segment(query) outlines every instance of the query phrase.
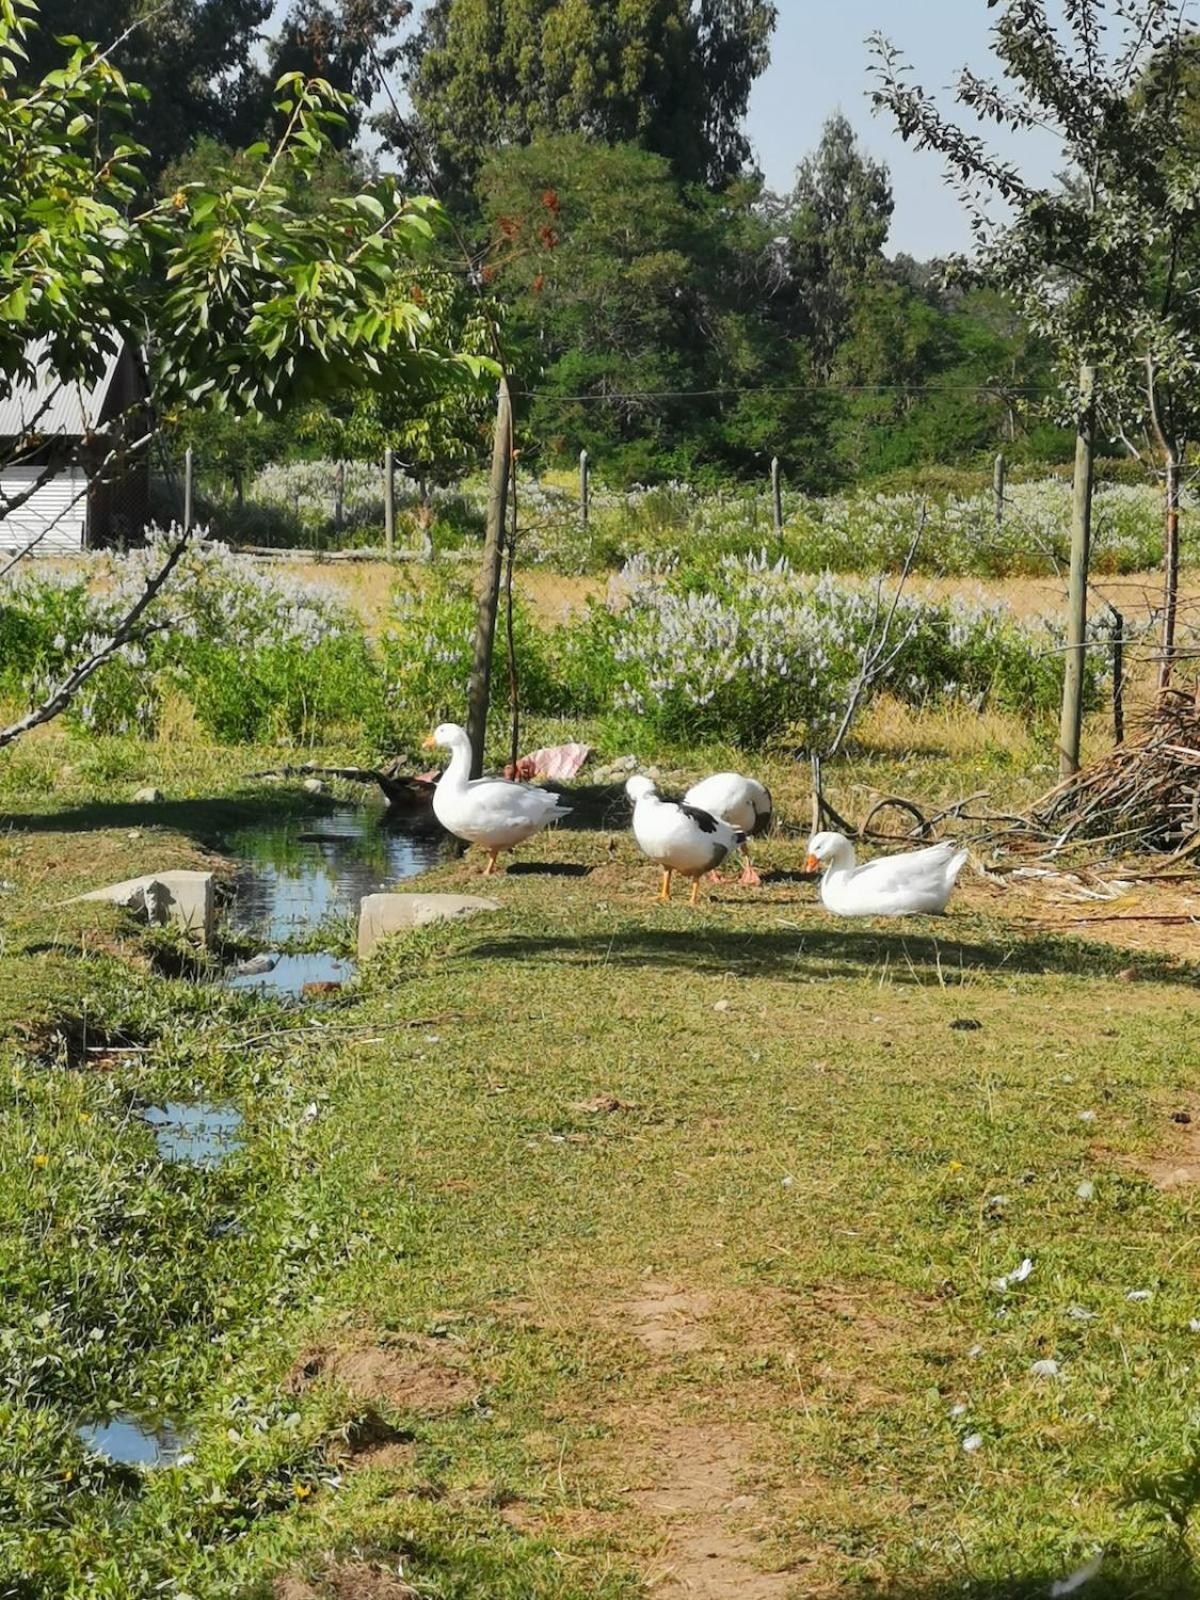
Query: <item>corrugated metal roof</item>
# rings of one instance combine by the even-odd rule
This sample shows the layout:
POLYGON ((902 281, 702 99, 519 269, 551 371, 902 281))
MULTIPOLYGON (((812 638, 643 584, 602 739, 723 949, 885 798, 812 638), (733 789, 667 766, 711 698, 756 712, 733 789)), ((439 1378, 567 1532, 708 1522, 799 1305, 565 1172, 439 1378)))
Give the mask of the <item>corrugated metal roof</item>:
POLYGON ((108 357, 101 380, 91 385, 74 380, 62 382, 50 366, 45 342, 41 341, 29 348, 29 354, 36 367, 32 381, 15 384, 7 398, 0 397, 0 437, 21 437, 31 432, 41 436, 80 437, 97 426, 120 356, 119 350, 108 357))

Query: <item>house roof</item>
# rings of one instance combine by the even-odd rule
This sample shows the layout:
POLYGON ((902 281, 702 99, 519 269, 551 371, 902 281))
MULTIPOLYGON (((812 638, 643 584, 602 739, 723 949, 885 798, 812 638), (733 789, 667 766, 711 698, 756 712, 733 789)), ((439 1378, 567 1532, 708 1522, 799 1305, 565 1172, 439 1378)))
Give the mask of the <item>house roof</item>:
POLYGON ((0 437, 20 437, 32 433, 43 437, 54 436, 81 437, 97 428, 102 420, 105 404, 124 349, 120 348, 107 357, 101 379, 91 384, 77 380, 61 381, 50 364, 46 341, 39 341, 28 349, 35 370, 31 380, 15 383, 7 397, 0 396, 0 437))

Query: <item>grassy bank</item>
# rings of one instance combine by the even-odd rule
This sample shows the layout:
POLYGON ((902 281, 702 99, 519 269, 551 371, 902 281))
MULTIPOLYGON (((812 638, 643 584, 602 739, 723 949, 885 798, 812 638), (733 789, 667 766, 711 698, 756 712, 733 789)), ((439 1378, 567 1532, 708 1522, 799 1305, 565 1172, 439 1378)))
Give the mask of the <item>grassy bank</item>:
MULTIPOLYGON (((94 747, 95 769, 56 736, 15 752, 3 769, 0 1188, 5 1394, 0 1414, 0 1573, 18 1596, 427 1596, 620 1597, 671 1595, 943 1597, 1033 1595, 1105 1550, 1093 1595, 1196 1594, 1186 1529, 1193 1499, 1198 1293, 1193 1190, 1150 1181, 1190 1162, 1194 1100, 1195 971, 1142 957, 1140 983, 1121 981, 1124 952, 1050 936, 991 886, 972 881, 948 923, 831 925, 795 877, 797 841, 785 833, 762 852, 777 875, 761 893, 717 886, 700 912, 653 906, 651 877, 621 828, 556 833, 494 887, 499 913, 392 943, 335 1000, 289 1008, 168 978, 147 937, 109 913, 55 902, 141 866, 197 862, 243 820, 323 801, 236 778, 271 763, 271 753, 170 745, 94 747), (163 1097, 231 1102, 246 1119, 235 1155, 215 1170, 164 1164, 138 1110, 163 1097), (128 1409, 186 1429, 184 1457, 145 1474, 106 1465, 76 1438, 78 1423, 128 1409), (133 806, 133 780, 161 783, 161 807, 133 806), (1029 1277, 997 1288, 1028 1257, 1029 1277)), ((439 868, 430 886, 478 889, 471 858, 439 868)), ((786 809, 803 823, 798 782, 786 809)))

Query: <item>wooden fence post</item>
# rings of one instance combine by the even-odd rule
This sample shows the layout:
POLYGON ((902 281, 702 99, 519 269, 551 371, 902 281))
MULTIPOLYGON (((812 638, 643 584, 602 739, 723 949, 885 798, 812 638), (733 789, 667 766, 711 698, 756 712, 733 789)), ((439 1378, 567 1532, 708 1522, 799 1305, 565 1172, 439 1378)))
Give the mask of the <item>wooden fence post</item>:
POLYGON ((494 436, 484 548, 477 584, 477 609, 472 668, 468 689, 467 730, 472 749, 472 776, 478 777, 482 772, 490 692, 491 668, 504 547, 509 476, 512 453, 512 412, 507 378, 500 379, 494 436))
POLYGON ((395 497, 394 474, 394 452, 391 446, 384 449, 384 462, 383 469, 384 525, 386 557, 389 562, 393 562, 395 557, 395 497))
POLYGON ((1059 744, 1061 778, 1079 771, 1085 673, 1086 628, 1093 476, 1093 443, 1095 400, 1095 367, 1085 363, 1080 370, 1072 512, 1067 628, 1059 744))
POLYGON ((190 532, 192 528, 194 519, 194 461, 193 450, 190 446, 185 449, 184 470, 184 499, 183 522, 185 532, 190 532))
POLYGON ((585 537, 589 528, 590 504, 589 457, 587 449, 581 449, 579 456, 579 484, 581 527, 585 537))
POLYGON ((995 457, 993 477, 994 510, 996 529, 1000 530, 1003 524, 1004 516, 1006 466, 1004 454, 1000 453, 995 457))
POLYGON ((1111 644, 1112 704, 1114 735, 1115 743, 1122 744, 1124 737, 1124 712, 1123 701, 1124 685, 1123 662, 1123 635, 1124 619, 1122 613, 1109 605, 1112 630, 1111 644))
POLYGON ((771 480, 774 530, 777 536, 781 536, 783 529, 783 519, 780 468, 779 457, 772 457, 771 466, 771 480))
POLYGON ((1172 447, 1166 458, 1164 573, 1164 595, 1161 649, 1157 685, 1160 694, 1170 686, 1174 659, 1178 594, 1179 548, 1180 466, 1176 452, 1172 447))

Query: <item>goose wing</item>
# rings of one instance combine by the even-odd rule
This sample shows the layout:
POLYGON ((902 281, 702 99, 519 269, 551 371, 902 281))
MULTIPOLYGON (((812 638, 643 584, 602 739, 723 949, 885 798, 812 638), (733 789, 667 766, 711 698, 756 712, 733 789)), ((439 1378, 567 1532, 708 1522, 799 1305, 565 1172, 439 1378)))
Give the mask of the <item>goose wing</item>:
POLYGON ((550 791, 501 779, 484 779, 472 780, 467 786, 464 797, 474 820, 487 824, 493 822, 501 825, 518 820, 547 821, 568 814, 571 808, 562 805, 558 795, 550 791))
POLYGON ((857 868, 854 874, 855 884, 870 892, 885 892, 926 885, 941 878, 960 848, 952 841, 944 841, 920 850, 893 856, 877 858, 857 868))

